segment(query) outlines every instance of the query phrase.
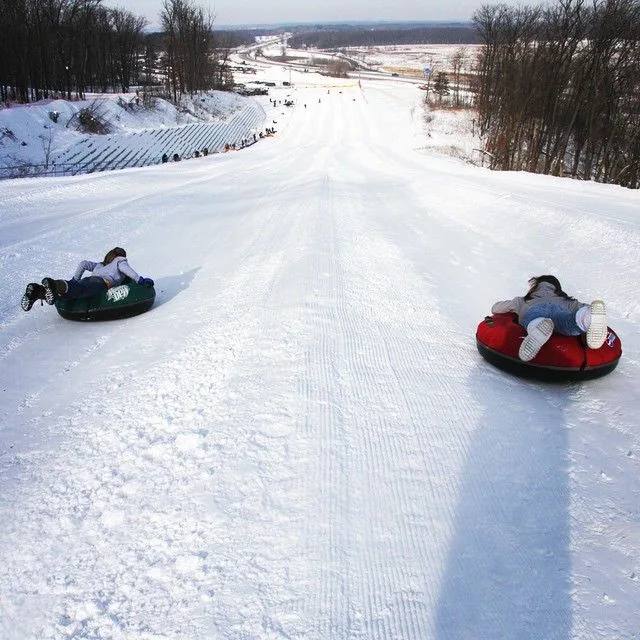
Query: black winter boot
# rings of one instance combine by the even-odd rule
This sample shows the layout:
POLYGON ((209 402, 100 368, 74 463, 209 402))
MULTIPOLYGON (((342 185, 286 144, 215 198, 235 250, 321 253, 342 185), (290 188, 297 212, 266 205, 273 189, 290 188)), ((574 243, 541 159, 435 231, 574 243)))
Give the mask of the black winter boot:
POLYGON ((21 300, 21 306, 24 311, 29 312, 36 300, 43 300, 45 296, 45 289, 42 285, 35 283, 31 283, 27 285, 24 295, 21 300))
POLYGON ((53 305, 58 298, 62 296, 67 292, 68 286, 64 280, 56 280, 46 277, 41 280, 45 291, 44 298, 48 305, 53 305))

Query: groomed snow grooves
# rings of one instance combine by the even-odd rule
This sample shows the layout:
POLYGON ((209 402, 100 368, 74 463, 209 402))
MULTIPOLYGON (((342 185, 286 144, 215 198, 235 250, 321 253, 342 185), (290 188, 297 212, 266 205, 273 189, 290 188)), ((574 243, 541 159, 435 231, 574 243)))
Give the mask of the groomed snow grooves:
MULTIPOLYGON (((640 273, 640 193, 618 187, 519 172, 491 172, 424 151, 415 131, 421 94, 409 84, 363 80, 361 87, 314 74, 292 72, 296 104, 278 124, 278 135, 244 153, 223 154, 191 162, 81 176, 0 181, 0 640, 640 640, 640 432, 640 305, 636 291, 640 273), (585 385, 537 385, 496 371, 476 353, 474 329, 496 299, 522 293, 529 275, 557 272, 567 290, 584 301, 603 294, 626 353, 614 374, 585 385), (69 277, 80 258, 98 258, 113 245, 126 247, 133 267, 156 282, 157 300, 151 312, 116 322, 72 324, 45 305, 25 314, 18 305, 26 284, 45 275, 69 277)), ((280 68, 263 78, 284 78, 280 68)))
POLYGON ((206 148, 209 153, 219 152, 228 144, 238 143, 262 127, 265 117, 265 112, 261 105, 254 100, 246 99, 243 108, 237 111, 226 121, 187 124, 178 127, 145 129, 125 134, 103 136, 89 136, 66 150, 55 160, 55 165, 65 167, 60 173, 77 174, 116 169, 147 166, 161 163, 162 157, 165 152, 171 159, 175 153, 181 158, 191 157, 196 150, 201 151, 206 148))

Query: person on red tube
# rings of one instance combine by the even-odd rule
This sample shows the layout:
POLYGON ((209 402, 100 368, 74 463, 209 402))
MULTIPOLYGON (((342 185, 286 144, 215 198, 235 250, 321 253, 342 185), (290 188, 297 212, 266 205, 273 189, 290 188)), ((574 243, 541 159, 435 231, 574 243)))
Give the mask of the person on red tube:
POLYGON ((517 314, 519 324, 528 331, 519 349, 520 360, 527 361, 533 360, 554 332, 569 336, 586 335, 587 346, 592 349, 598 349, 603 345, 607 335, 607 325, 606 308, 603 300, 595 300, 590 304, 582 303, 564 292, 558 279, 552 275, 544 275, 530 278, 528 291, 525 296, 497 302, 492 307, 492 314, 513 312, 517 314))

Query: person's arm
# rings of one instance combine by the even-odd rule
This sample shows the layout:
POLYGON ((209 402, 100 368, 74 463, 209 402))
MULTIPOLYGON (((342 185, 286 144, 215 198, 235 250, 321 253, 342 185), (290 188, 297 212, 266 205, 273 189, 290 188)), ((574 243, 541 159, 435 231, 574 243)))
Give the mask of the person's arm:
POLYGON ((510 300, 500 301, 497 302, 493 305, 491 310, 492 314, 500 314, 504 313, 517 312, 518 309, 523 299, 518 297, 510 300))
POLYGON ((138 284, 150 287, 155 285, 152 279, 139 276, 128 263, 126 259, 118 262, 118 268, 120 272, 138 284))
POLYGON ((129 265, 127 260, 125 259, 118 262, 118 269, 121 273, 137 283, 140 279, 139 274, 129 265))
POLYGON ((73 279, 76 280, 80 280, 82 276, 85 271, 93 271, 98 263, 87 260, 82 260, 79 264, 74 274, 73 279))

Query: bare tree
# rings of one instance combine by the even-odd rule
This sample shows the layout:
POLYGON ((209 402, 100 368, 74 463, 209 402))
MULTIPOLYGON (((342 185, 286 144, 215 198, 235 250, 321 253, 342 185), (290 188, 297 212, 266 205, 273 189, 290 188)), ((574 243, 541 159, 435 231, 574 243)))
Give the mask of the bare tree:
POLYGON ((486 138, 487 151, 491 152, 493 168, 519 169, 614 183, 636 188, 640 187, 640 110, 637 97, 640 92, 640 0, 594 0, 588 5, 585 0, 558 0, 552 6, 515 8, 502 5, 482 7, 473 18, 484 46, 479 61, 476 101, 481 132, 486 138))
POLYGON ((0 21, 0 100, 25 102, 53 97, 82 97, 86 91, 128 90, 131 84, 137 81, 140 69, 139 56, 141 49, 144 20, 125 10, 104 7, 99 0, 1 0, 0 21))
POLYGON ((224 52, 224 47, 219 50, 215 47, 212 15, 196 5, 190 0, 164 0, 161 16, 162 25, 165 36, 165 48, 164 67, 167 86, 176 102, 180 95, 213 88, 228 88, 233 82, 227 67, 228 51, 224 52))
POLYGON ((39 138, 41 142, 43 154, 43 161, 45 169, 48 169, 50 165, 54 148, 54 143, 56 135, 56 128, 49 125, 46 128, 47 130, 45 134, 40 134, 39 138))
POLYGON ((461 78, 462 72, 468 56, 468 52, 466 47, 459 47, 454 53, 451 58, 451 63, 454 86, 454 104, 456 107, 460 106, 460 98, 461 78))

